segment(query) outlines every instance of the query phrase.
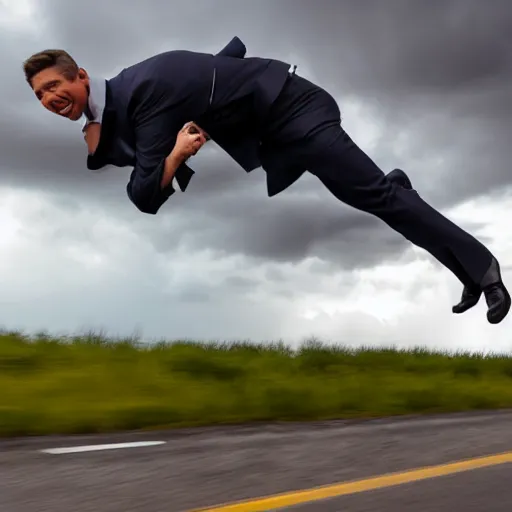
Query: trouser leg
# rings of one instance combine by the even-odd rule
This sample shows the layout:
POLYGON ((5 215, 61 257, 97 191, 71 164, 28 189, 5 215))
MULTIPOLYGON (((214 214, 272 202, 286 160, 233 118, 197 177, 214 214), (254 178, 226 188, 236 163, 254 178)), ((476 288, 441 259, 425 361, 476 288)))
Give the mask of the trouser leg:
POLYGON ((288 154, 290 166, 299 165, 318 177, 331 193, 341 201, 359 210, 375 215, 415 245, 427 251, 453 273, 463 284, 471 287, 480 284, 493 259, 491 252, 480 242, 425 202, 415 190, 408 190, 389 180, 369 156, 356 145, 341 126, 340 111, 334 98, 323 89, 299 76, 292 77, 273 108, 265 129, 265 138, 270 141, 271 146, 282 148, 283 159, 288 154))
POLYGON ((423 200, 416 191, 405 189, 387 179, 385 175, 379 168, 352 140, 341 127, 337 129, 329 129, 319 138, 330 143, 322 143, 318 140, 310 140, 305 149, 308 154, 308 168, 311 173, 317 176, 333 195, 343 202, 359 210, 375 215, 415 245, 426 250, 446 267, 464 284, 480 283, 494 256, 482 243, 440 213, 423 200))

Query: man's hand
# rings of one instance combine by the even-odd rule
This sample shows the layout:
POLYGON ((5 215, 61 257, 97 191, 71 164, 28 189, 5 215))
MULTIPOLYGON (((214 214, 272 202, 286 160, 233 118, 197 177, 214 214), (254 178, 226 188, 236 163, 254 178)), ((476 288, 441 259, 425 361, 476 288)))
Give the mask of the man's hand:
POLYGON ((187 122, 178 133, 175 145, 172 151, 167 157, 165 161, 164 170, 161 185, 162 189, 166 188, 171 182, 177 169, 191 156, 195 155, 204 144, 209 140, 209 136, 193 122, 187 122))
POLYGON ((199 150, 209 139, 207 134, 193 122, 187 122, 178 133, 175 145, 171 153, 176 160, 183 162, 185 161, 190 157, 196 154, 199 150))

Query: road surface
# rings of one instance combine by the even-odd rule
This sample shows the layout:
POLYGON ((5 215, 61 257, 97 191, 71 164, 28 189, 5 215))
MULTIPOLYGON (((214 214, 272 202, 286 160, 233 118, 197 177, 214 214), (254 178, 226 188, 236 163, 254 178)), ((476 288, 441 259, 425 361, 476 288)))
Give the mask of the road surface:
POLYGON ((296 512, 395 512, 399 510, 418 512, 508 512, 512 510, 512 412, 453 415, 351 422, 333 422, 243 427, 219 427, 168 432, 137 433, 95 436, 51 437, 0 441, 0 512, 183 512, 202 508, 219 512, 249 512, 259 510, 288 510, 296 512), (248 502, 234 507, 226 505, 241 500, 248 502), (274 501, 265 498, 277 494, 283 496, 274 501), (323 485, 319 494, 310 490, 323 485))

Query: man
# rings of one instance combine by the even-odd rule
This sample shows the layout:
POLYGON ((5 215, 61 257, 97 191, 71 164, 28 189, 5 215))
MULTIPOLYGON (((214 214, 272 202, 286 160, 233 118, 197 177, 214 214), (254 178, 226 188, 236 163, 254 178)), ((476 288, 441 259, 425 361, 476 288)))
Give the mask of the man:
POLYGON ((243 43, 236 37, 217 55, 186 51, 169 51, 154 56, 127 68, 109 80, 93 80, 64 50, 44 51, 31 56, 24 64, 25 77, 43 106, 54 113, 75 121, 86 115, 84 133, 88 148, 87 167, 93 171, 108 165, 133 167, 127 187, 128 197, 141 212, 155 215, 178 187, 184 191, 194 173, 186 163, 210 137, 247 172, 261 166, 266 171, 268 195, 272 197, 290 186, 306 171, 316 176, 335 197, 354 208, 374 215, 414 244, 428 251, 456 276, 464 286, 461 300, 451 311, 461 313, 476 305, 483 292, 487 303, 487 319, 492 325, 501 322, 509 312, 511 299, 501 277, 498 261, 481 243, 443 216, 420 198, 403 171, 396 169, 386 176, 377 166, 351 139, 341 126, 340 111, 334 99, 328 92, 296 74, 295 67, 275 59, 245 57, 246 49, 243 43))

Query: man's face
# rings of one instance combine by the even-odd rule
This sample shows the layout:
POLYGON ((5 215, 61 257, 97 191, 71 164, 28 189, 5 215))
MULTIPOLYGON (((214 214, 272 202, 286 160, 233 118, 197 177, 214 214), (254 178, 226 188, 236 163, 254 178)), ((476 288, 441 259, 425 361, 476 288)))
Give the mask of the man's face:
POLYGON ((35 75, 32 80, 32 87, 36 96, 45 108, 54 113, 67 118, 73 121, 80 119, 86 107, 88 99, 88 93, 89 79, 85 70, 80 69, 78 76, 73 80, 69 80, 62 74, 58 68, 53 67, 44 70, 35 75))

